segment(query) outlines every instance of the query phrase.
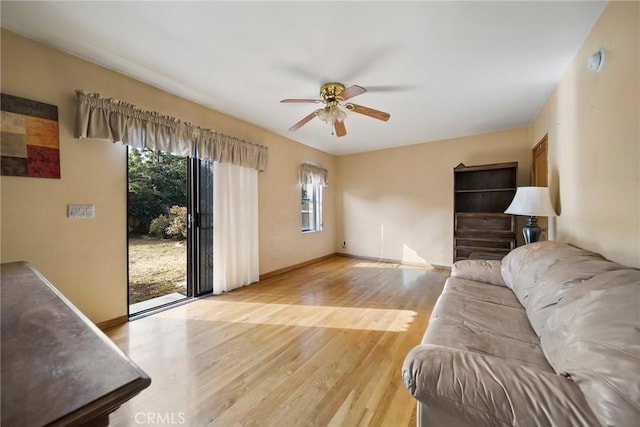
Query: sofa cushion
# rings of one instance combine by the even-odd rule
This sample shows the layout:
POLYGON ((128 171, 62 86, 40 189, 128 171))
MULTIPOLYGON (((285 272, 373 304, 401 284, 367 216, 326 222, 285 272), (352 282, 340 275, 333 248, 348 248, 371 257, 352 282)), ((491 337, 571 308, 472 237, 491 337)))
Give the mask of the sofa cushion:
POLYGON ((427 330, 423 339, 423 343, 449 347, 497 357, 510 362, 543 370, 547 372, 553 372, 540 347, 538 338, 532 330, 524 310, 518 302, 510 289, 452 277, 447 280, 442 294, 434 307, 427 330))
POLYGON ((610 271, 620 270, 626 267, 607 260, 595 254, 586 251, 582 254, 574 255, 550 266, 547 271, 541 274, 535 286, 530 289, 525 307, 533 328, 540 337, 542 337, 549 318, 555 310, 557 304, 573 289, 581 286, 586 281, 597 275, 610 271))
POLYGON ((492 284, 498 286, 506 286, 501 273, 501 262, 498 260, 460 260, 453 264, 451 271, 451 276, 471 280, 492 284))
POLYGON ((517 298, 525 308, 532 327, 540 338, 542 335, 548 319, 557 304, 570 289, 603 272, 626 268, 607 260, 597 254, 561 242, 547 241, 526 245, 518 248, 509 253, 503 260, 502 271, 507 286, 512 288, 517 298))
MULTIPOLYGON (((513 250, 502 259, 501 272, 506 285, 513 290, 523 306, 527 307, 527 300, 532 289, 534 290, 541 274, 545 274, 549 267, 555 264, 561 260, 565 260, 573 256, 579 255, 583 255, 589 252, 574 246, 564 243, 553 241, 543 241, 521 246, 513 250)), ((592 254, 595 256, 601 258, 598 254, 592 254)))
POLYGON ((512 291, 508 288, 495 286, 487 286, 487 283, 479 282, 472 280, 464 279, 455 277, 447 281, 442 293, 445 294, 456 294, 464 297, 471 298, 489 303, 517 308, 522 311, 522 306, 517 299, 512 291))
POLYGON ((442 420, 447 419, 447 423, 437 425, 466 425, 490 427, 501 426, 596 426, 597 421, 582 393, 574 382, 550 372, 512 363, 501 363, 492 357, 472 352, 426 344, 422 344, 413 348, 406 358, 402 369, 404 383, 411 394, 429 409, 433 409, 439 416, 430 419, 442 420))
POLYGON ((596 276, 569 290, 548 319, 547 327, 541 338, 542 345, 549 360, 557 372, 566 375, 576 382, 602 425, 629 425, 640 420, 640 271, 629 268, 624 269, 618 268, 596 276))

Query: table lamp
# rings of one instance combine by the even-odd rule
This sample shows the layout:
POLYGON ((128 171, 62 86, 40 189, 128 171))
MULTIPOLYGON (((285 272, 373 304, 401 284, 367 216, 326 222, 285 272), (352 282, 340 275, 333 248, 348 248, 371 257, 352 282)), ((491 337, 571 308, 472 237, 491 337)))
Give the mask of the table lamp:
POLYGON ((537 217, 540 216, 554 217, 558 215, 551 204, 548 187, 530 187, 518 187, 513 200, 507 209, 504 213, 516 215, 525 215, 529 217, 527 223, 523 228, 523 235, 526 244, 537 242, 541 236, 542 230, 539 226, 537 217))

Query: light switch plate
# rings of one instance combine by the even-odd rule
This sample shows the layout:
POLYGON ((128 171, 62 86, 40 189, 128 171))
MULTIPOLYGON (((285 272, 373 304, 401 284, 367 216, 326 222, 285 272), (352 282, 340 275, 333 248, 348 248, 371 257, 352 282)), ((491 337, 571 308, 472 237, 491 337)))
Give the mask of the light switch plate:
POLYGON ((68 207, 68 218, 94 218, 94 205, 87 205, 70 204, 68 207))

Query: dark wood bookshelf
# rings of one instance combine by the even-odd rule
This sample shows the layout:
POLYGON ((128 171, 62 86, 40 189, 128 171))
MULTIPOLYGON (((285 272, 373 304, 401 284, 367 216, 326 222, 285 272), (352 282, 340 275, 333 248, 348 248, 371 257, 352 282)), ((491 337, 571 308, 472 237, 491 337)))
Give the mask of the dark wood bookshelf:
POLYGON ((516 192, 517 162, 467 166, 461 164, 454 168, 454 261, 470 258, 491 259, 500 259, 516 246, 515 230, 515 216, 503 214, 511 202, 516 192))

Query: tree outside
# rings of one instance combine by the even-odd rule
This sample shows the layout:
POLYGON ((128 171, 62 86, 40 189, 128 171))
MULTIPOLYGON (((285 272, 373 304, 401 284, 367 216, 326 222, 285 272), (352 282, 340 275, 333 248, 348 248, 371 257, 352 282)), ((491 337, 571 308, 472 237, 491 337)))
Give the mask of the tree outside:
POLYGON ((151 221, 161 215, 169 215, 172 206, 186 206, 187 194, 186 182, 187 176, 187 167, 186 158, 176 156, 166 153, 157 153, 149 149, 138 150, 130 149, 128 161, 129 178, 128 189, 128 206, 129 232, 136 235, 148 235, 151 221))

